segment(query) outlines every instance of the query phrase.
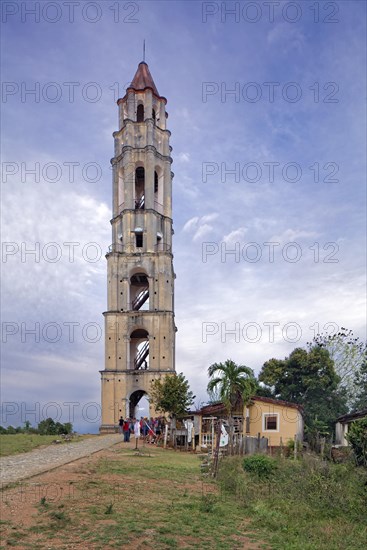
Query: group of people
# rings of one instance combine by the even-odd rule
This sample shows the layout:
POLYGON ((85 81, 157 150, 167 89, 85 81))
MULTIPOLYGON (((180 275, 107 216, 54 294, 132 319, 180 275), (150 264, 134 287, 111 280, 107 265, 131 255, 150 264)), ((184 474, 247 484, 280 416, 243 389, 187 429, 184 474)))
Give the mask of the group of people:
POLYGON ((136 418, 131 419, 127 418, 125 419, 121 416, 119 420, 119 431, 124 437, 124 442, 130 442, 130 435, 133 434, 136 440, 142 437, 146 443, 153 444, 157 444, 163 437, 166 422, 164 417, 151 418, 141 417, 140 420, 136 418))

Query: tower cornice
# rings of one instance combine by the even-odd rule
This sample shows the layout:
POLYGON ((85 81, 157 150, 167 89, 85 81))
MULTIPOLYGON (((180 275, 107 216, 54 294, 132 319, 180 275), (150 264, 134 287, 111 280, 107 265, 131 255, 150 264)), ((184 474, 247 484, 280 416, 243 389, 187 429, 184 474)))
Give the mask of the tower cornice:
MULTIPOLYGON (((122 210, 121 211, 117 216, 116 216, 110 219, 111 226, 115 221, 116 221, 120 219, 123 214, 129 212, 134 213, 138 212, 134 209, 127 208, 122 210)), ((167 220, 171 223, 173 223, 173 219, 160 213, 153 209, 145 209, 144 212, 153 213, 165 220, 167 220)))
POLYGON ((148 118, 143 121, 144 122, 139 122, 139 123, 131 119, 127 118, 126 117, 123 124, 120 129, 112 133, 113 137, 115 137, 119 135, 129 124, 134 125, 141 124, 145 124, 146 122, 150 122, 154 124, 154 130, 159 131, 163 133, 167 133, 170 138, 171 134, 170 130, 162 128, 156 124, 153 118, 148 118))
POLYGON ((123 157, 125 153, 129 151, 134 152, 152 152, 158 158, 163 161, 168 161, 172 165, 173 161, 172 157, 168 155, 163 155, 159 152, 155 146, 151 145, 148 145, 142 148, 137 148, 130 146, 124 146, 121 151, 121 153, 117 156, 113 157, 110 161, 111 165, 117 164, 123 157))

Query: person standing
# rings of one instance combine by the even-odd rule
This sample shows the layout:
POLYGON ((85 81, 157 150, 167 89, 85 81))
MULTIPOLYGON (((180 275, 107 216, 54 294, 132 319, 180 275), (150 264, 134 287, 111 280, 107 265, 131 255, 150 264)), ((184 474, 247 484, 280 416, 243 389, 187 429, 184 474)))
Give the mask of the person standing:
POLYGON ((127 417, 124 422, 123 424, 124 442, 129 442, 130 440, 130 421, 127 417))
POLYGON ((137 449, 138 445, 138 441, 140 437, 140 422, 138 419, 134 418, 133 423, 134 421, 134 435, 136 444, 135 448, 137 449))
POLYGON ((122 416, 120 416, 119 423, 119 433, 122 434, 123 434, 123 430, 124 420, 122 416))

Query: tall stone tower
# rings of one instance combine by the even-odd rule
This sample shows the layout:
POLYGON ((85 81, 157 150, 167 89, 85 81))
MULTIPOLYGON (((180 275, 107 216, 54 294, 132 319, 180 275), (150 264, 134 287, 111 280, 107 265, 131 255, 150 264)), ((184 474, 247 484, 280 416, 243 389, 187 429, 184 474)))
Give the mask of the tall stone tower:
MULTIPOLYGON (((108 309, 105 313, 105 368, 101 373, 102 395, 102 424, 99 431, 106 433, 114 430, 120 416, 134 416, 136 406, 143 395, 149 396, 149 389, 152 381, 175 371, 174 283, 172 244, 172 185, 170 133, 166 128, 166 99, 159 95, 147 64, 141 61, 125 96, 117 101, 119 109, 119 130, 113 134, 115 146, 114 156, 111 161, 113 173, 113 196, 112 243, 107 254, 108 276, 108 309)), ((150 406, 150 414, 156 414, 150 406)))

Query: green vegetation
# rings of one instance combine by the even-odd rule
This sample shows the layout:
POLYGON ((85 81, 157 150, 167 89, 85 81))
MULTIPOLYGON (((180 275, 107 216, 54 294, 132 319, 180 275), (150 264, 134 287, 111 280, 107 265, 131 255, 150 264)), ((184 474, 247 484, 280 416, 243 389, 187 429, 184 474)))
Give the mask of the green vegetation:
MULTIPOLYGON (((283 550, 342 550, 349 548, 364 550, 367 531, 367 471, 350 464, 333 464, 308 455, 296 460, 263 456, 223 458, 220 464, 218 483, 201 475, 198 457, 192 454, 154 448, 141 447, 138 454, 120 444, 108 450, 105 457, 93 459, 79 467, 77 479, 66 479, 55 501, 52 492, 44 499, 40 493, 31 510, 31 524, 21 526, 15 516, 12 524, 3 525, 3 540, 14 544, 21 536, 23 548, 67 547, 71 545, 97 549, 130 547, 163 550, 178 548, 225 550, 239 550, 245 548, 283 550)), ((4 490, 3 500, 5 507, 8 496, 4 490)), ((30 491, 35 490, 29 481, 30 491)))
POLYGON ((366 358, 367 350, 367 343, 354 336, 353 331, 342 326, 339 332, 332 334, 318 334, 309 345, 310 347, 317 346, 325 348, 328 352, 334 363, 335 371, 339 378, 339 388, 343 389, 350 409, 357 410, 367 407, 367 362, 366 358))
POLYGON ((12 435, 0 435, 0 456, 4 456, 16 454, 26 452, 43 445, 49 445, 56 438, 53 436, 47 436, 36 434, 23 434, 19 433, 12 435))
POLYGON ((59 422, 55 422, 52 418, 47 418, 39 423, 37 428, 38 432, 42 435, 66 435, 72 433, 72 424, 68 422, 63 424, 59 422))
POLYGON ((194 401, 195 397, 189 388, 189 384, 182 373, 167 376, 162 379, 157 379, 151 383, 150 400, 155 407, 157 411, 170 414, 171 416, 175 416, 186 413, 194 401))
POLYGON ((23 427, 19 426, 15 428, 13 426, 9 426, 6 428, 0 425, 0 435, 12 435, 20 433, 27 434, 54 435, 67 435, 72 433, 73 427, 71 423, 69 422, 63 424, 59 422, 55 422, 52 418, 47 418, 38 424, 37 428, 31 426, 30 422, 28 421, 25 422, 23 427))
POLYGON ((243 458, 243 466, 244 470, 251 473, 256 475, 260 479, 269 479, 275 472, 277 467, 276 462, 273 458, 265 455, 254 455, 243 458))
POLYGON ((366 351, 365 353, 363 362, 360 367, 360 368, 357 372, 354 379, 354 385, 356 389, 355 396, 353 403, 353 410, 358 411, 356 410, 361 410, 367 408, 367 366, 366 351))
MULTIPOLYGON (((6 456, 30 451, 38 447, 51 444, 55 439, 55 435, 47 435, 31 434, 17 433, 13 435, 5 434, 0 434, 0 456, 6 456)), ((77 436, 73 438, 73 442, 79 441, 89 436, 77 436)))
POLYGON ((367 472, 350 464, 336 465, 308 455, 298 461, 279 459, 275 460, 276 470, 271 476, 254 475, 254 470, 261 471, 261 457, 249 457, 244 460, 239 457, 223 459, 218 479, 222 490, 222 496, 227 495, 237 501, 245 516, 252 518, 250 527, 260 531, 263 539, 268 541, 273 549, 286 550, 341 550, 347 548, 358 550, 364 550, 367 532, 367 517, 365 513, 367 502, 367 472), (250 472, 243 471, 246 463, 255 465, 250 472))
MULTIPOLYGON (((233 497, 222 499, 216 484, 211 480, 201 478, 200 463, 196 455, 157 448, 149 449, 140 448, 140 455, 120 445, 109 449, 107 457, 93 460, 80 468, 79 481, 73 481, 72 486, 66 479, 63 491, 58 490, 56 500, 48 499, 42 503, 37 499, 32 510, 32 525, 21 526, 15 517, 12 525, 4 528, 2 541, 14 540, 12 527, 21 534, 23 548, 77 547, 98 549, 145 548, 151 550, 169 550, 177 548, 186 548, 194 550, 241 550, 253 543, 253 549, 270 548, 259 540, 259 536, 248 528, 245 514, 233 497)), ((7 498, 4 492, 3 501, 7 498)))
POLYGON ((367 417, 353 422, 350 427, 347 436, 346 436, 349 442, 352 447, 356 461, 358 465, 367 467, 367 417))
POLYGON ((305 430, 308 441, 312 444, 320 436, 332 436, 336 417, 348 412, 347 401, 345 390, 339 387, 340 378, 335 371, 334 363, 325 347, 316 345, 308 350, 297 348, 284 360, 274 359, 265 362, 259 375, 259 381, 265 384, 273 393, 273 397, 303 405, 305 410, 305 430))
POLYGON ((237 407, 243 409, 243 405, 248 403, 251 396, 255 394, 257 383, 253 371, 249 367, 242 365, 238 365, 229 359, 222 363, 214 363, 208 369, 208 374, 210 378, 207 388, 209 396, 217 395, 227 410, 229 423, 229 436, 230 446, 232 449, 233 443, 233 414, 237 407))

